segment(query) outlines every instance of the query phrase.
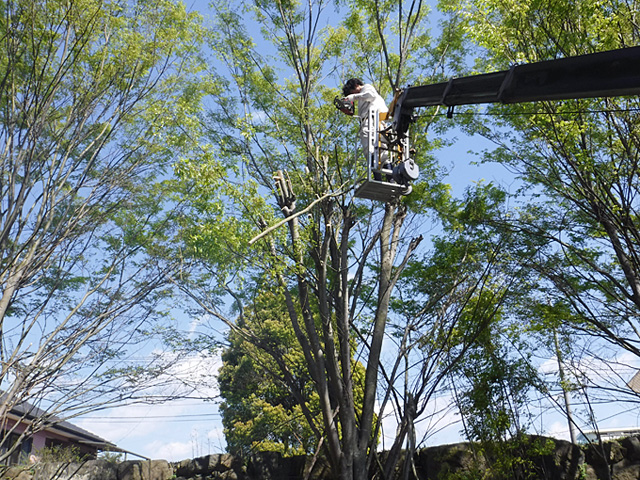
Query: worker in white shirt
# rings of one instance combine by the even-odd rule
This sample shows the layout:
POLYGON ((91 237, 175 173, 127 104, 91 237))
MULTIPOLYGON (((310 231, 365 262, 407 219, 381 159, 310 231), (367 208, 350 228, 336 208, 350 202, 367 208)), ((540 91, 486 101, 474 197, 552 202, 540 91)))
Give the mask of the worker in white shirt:
MULTIPOLYGON (((369 117, 368 113, 371 108, 377 109, 381 113, 387 113, 388 109, 384 100, 377 91, 371 84, 366 84, 361 80, 357 78, 351 78, 343 85, 342 92, 345 100, 351 103, 358 102, 358 115, 361 121, 360 132, 360 138, 366 158, 373 162, 372 156, 373 152, 370 152, 368 138, 370 128, 376 128, 376 125, 369 125, 369 117)), ((385 168, 391 168, 387 149, 379 149, 380 164, 385 168)), ((374 174, 375 180, 381 180, 380 174, 374 174)), ((379 166, 372 163, 372 167, 377 168, 379 166)))

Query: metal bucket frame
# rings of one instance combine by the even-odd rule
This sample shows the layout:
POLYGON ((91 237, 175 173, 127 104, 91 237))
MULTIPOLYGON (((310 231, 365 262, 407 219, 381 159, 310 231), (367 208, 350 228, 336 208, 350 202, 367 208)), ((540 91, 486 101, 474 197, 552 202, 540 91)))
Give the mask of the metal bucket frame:
POLYGON ((387 117, 387 112, 381 112, 377 109, 369 109, 368 114, 369 127, 367 140, 368 144, 369 158, 366 158, 366 177, 360 181, 355 193, 355 197, 366 199, 388 202, 402 195, 409 193, 411 187, 386 180, 392 176, 392 169, 382 167, 381 154, 386 151, 391 168, 397 164, 409 159, 409 142, 408 135, 398 141, 385 142, 385 138, 389 131, 383 122, 387 117), (380 175, 381 180, 376 180, 374 176, 380 175))

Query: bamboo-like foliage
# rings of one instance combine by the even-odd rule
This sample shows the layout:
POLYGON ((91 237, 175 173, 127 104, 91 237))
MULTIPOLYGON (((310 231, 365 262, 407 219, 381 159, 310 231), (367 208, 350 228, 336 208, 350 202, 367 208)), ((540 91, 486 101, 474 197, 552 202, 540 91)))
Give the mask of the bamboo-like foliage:
MULTIPOLYGON (((26 417, 35 416, 22 436, 29 435, 55 422, 117 402, 129 401, 149 387, 159 372, 145 374, 134 368, 122 368, 118 360, 140 347, 152 320, 162 317, 166 273, 174 268, 171 263, 161 266, 144 251, 158 245, 167 226, 162 199, 161 181, 184 142, 186 122, 197 108, 197 95, 185 96, 197 66, 193 54, 199 40, 198 19, 173 2, 69 0, 8 1, 0 4, 0 338, 1 438, 7 437, 17 427, 6 419, 13 407, 27 402, 35 409, 23 408, 26 417)), ((0 461, 13 452, 9 447, 0 461)))

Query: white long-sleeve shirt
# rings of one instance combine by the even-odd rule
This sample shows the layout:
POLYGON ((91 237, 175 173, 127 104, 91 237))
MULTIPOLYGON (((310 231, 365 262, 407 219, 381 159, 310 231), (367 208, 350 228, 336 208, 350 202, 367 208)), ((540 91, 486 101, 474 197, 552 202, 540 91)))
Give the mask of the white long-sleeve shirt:
POLYGON ((367 119, 369 108, 376 108, 381 112, 388 112, 388 109, 384 100, 378 93, 374 87, 370 84, 364 84, 359 93, 354 93, 347 96, 346 98, 353 102, 358 101, 358 115, 363 122, 367 119))

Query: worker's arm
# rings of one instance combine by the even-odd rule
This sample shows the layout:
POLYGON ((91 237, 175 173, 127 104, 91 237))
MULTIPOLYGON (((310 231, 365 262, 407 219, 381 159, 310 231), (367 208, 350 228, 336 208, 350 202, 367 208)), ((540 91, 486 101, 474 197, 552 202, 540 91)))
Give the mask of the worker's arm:
POLYGON ((352 102, 362 99, 367 99, 372 102, 376 97, 377 93, 373 86, 369 85, 370 84, 365 84, 359 93, 350 94, 345 98, 352 102))

